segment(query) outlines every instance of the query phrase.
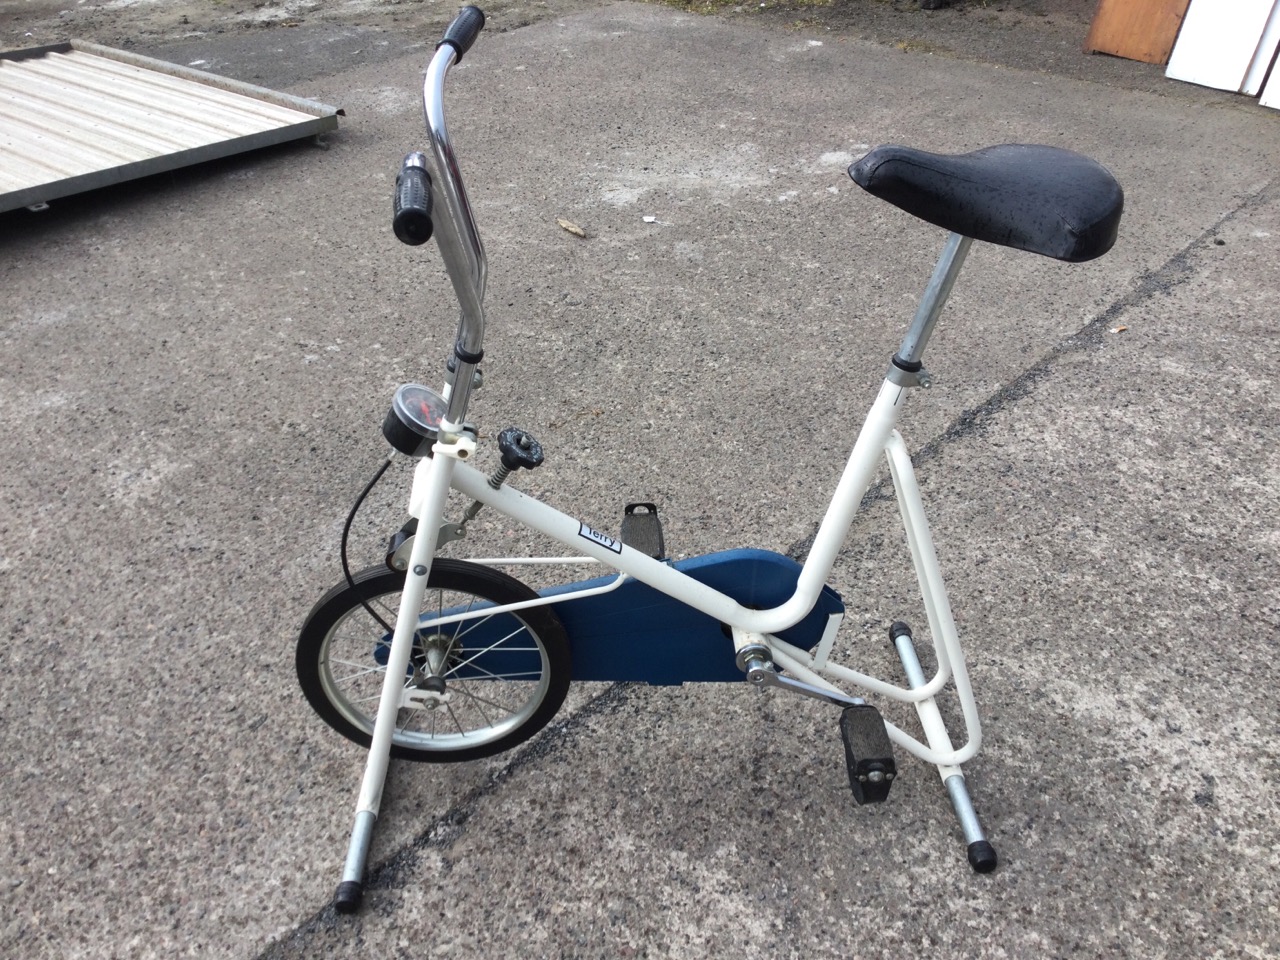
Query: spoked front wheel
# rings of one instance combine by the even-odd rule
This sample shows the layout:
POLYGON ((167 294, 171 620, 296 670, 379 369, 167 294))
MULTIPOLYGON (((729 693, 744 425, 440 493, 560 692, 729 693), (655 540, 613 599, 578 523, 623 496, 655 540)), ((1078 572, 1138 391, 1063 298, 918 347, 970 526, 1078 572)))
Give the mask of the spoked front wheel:
MULTIPOLYGON (((549 722, 566 698, 571 675, 570 648, 561 622, 547 606, 492 614, 492 608, 535 599, 538 595, 517 580, 490 568, 455 560, 436 559, 429 576, 392 741, 392 757, 427 762, 465 761, 493 755, 525 741, 549 722)), ((295 657, 298 677, 306 699, 325 722, 347 738, 366 747, 370 744, 406 574, 377 566, 330 590, 313 608, 302 628, 295 657)))

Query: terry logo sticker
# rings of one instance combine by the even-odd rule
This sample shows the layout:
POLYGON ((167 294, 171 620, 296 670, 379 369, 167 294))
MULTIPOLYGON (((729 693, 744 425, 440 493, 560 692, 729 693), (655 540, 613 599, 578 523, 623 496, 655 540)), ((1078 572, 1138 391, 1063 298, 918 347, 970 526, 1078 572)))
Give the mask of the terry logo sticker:
POLYGON ((585 524, 580 522, 579 536, 607 549, 620 555, 622 551, 622 543, 618 540, 598 532, 594 530, 585 524))

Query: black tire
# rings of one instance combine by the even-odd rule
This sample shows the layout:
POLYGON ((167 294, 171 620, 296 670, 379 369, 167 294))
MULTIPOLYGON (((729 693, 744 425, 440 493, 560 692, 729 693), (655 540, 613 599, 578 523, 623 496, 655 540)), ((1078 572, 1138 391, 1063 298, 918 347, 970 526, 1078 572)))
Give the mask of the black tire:
MULTIPOLYGON (((421 705, 401 708, 391 751, 393 757, 424 762, 460 762, 494 755, 527 740, 551 720, 565 699, 571 678, 570 650, 563 626, 549 606, 468 619, 418 631, 405 686, 420 691, 421 705), (433 678, 427 668, 428 651, 440 663, 433 678), (448 701, 435 700, 427 691, 434 689, 448 701)), ((390 644, 389 631, 364 608, 367 602, 385 623, 394 626, 405 575, 380 566, 357 573, 354 588, 344 582, 327 592, 313 608, 300 631, 295 664, 304 696, 320 717, 343 736, 369 747, 390 644)), ((486 567, 455 560, 436 559, 429 575, 423 610, 452 615, 534 599, 538 595, 514 578, 486 567)))

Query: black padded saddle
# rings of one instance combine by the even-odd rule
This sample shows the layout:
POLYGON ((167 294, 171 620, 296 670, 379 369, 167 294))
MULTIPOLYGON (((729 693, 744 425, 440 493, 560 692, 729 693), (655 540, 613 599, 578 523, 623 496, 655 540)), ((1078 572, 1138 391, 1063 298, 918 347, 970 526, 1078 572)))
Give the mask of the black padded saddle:
POLYGON ((879 146, 849 167, 850 177, 867 191, 924 220, 958 234, 1071 262, 1081 262, 1100 257, 1114 245, 1123 208, 1123 191, 1112 175, 1096 161, 1073 152, 1050 146, 1006 144, 961 155, 939 155, 897 145, 879 146))

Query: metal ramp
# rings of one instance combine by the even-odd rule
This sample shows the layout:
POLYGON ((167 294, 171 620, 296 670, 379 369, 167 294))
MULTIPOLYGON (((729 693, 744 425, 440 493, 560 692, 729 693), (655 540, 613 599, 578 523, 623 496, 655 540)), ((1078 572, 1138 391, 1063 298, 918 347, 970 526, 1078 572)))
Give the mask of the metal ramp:
POLYGON ((340 109, 134 54, 81 41, 0 53, 0 212, 39 205, 77 193, 336 129, 340 109))

